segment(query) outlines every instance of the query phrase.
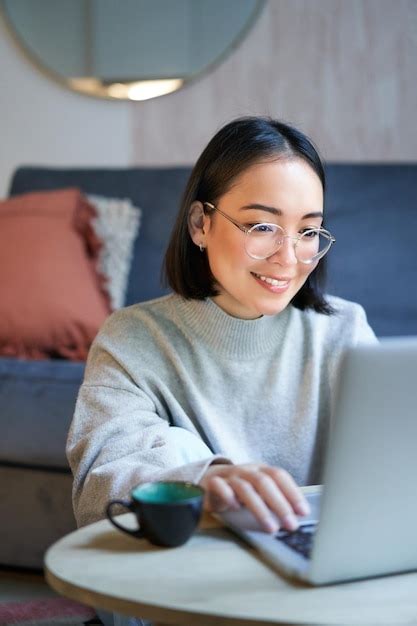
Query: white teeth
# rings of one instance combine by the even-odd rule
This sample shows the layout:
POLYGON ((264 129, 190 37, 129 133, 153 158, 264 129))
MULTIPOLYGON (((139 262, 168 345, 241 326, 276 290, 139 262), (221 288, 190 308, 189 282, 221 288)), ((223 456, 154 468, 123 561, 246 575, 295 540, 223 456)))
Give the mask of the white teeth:
POLYGON ((275 279, 256 274, 257 277, 263 281, 271 285, 276 286, 284 286, 288 284, 288 281, 282 281, 275 279))

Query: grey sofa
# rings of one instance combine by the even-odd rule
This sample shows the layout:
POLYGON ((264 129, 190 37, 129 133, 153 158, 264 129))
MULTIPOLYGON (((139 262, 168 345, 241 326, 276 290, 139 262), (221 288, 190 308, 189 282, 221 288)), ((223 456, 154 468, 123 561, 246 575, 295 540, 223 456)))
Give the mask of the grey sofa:
MULTIPOLYGON (((0 565, 41 568, 45 549, 61 536, 75 528, 71 504, 71 476, 65 456, 65 442, 84 368, 83 364, 60 360, 34 361, 0 358, 0 565)), ((328 164, 327 168, 328 188, 326 196, 327 226, 335 235, 337 243, 329 255, 329 292, 361 303, 367 311, 369 319, 378 336, 417 334, 417 248, 415 238, 417 230, 417 165, 328 164)), ((190 168, 62 169, 23 167, 16 171, 11 182, 10 195, 31 191, 77 186, 87 193, 116 197, 128 197, 144 211, 131 269, 126 304, 147 300, 167 292, 160 286, 160 268, 164 251, 190 168)))

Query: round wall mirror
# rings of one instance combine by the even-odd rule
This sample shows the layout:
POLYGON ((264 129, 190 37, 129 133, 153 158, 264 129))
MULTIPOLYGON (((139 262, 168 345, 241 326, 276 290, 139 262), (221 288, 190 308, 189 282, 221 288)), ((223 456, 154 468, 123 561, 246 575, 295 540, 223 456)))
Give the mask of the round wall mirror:
POLYGON ((243 38, 255 21, 266 0, 125 0, 121 2, 117 0, 2 0, 1 6, 7 23, 17 42, 33 62, 51 77, 77 91, 94 96, 115 99, 144 100, 173 92, 219 63, 243 38))

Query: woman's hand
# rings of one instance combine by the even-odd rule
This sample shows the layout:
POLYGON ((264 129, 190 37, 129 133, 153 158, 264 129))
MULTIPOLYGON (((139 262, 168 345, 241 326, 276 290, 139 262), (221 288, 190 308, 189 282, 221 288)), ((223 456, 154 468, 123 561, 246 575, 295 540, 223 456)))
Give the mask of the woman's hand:
POLYGON ((310 508, 304 495, 291 476, 286 470, 264 464, 218 465, 214 464, 209 467, 200 481, 200 485, 206 490, 204 505, 205 510, 212 512, 220 512, 230 509, 237 510, 242 505, 246 506, 254 515, 267 532, 276 532, 280 526, 284 527, 288 530, 294 530, 299 526, 295 514, 306 515, 310 513, 310 508), (278 517, 280 523, 272 516, 271 511, 278 517))

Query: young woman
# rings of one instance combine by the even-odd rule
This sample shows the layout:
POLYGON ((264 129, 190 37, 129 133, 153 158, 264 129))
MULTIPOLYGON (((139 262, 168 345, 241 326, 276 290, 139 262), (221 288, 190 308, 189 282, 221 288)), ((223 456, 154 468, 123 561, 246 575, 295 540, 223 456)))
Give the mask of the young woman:
POLYGON ((323 446, 331 417, 334 388, 340 358, 347 345, 377 341, 359 305, 323 294, 325 256, 335 240, 323 224, 325 178, 321 160, 311 141, 298 130, 276 120, 254 117, 234 120, 216 134, 200 156, 192 172, 166 254, 164 270, 174 294, 117 311, 105 322, 91 349, 68 440, 67 453, 74 476, 74 508, 79 526, 102 518, 108 500, 127 496, 132 487, 142 482, 164 479, 198 482, 206 489, 205 506, 209 511, 248 506, 268 532, 277 531, 278 523, 289 530, 297 527, 296 516, 308 513, 308 505, 299 486, 321 482, 323 446))

